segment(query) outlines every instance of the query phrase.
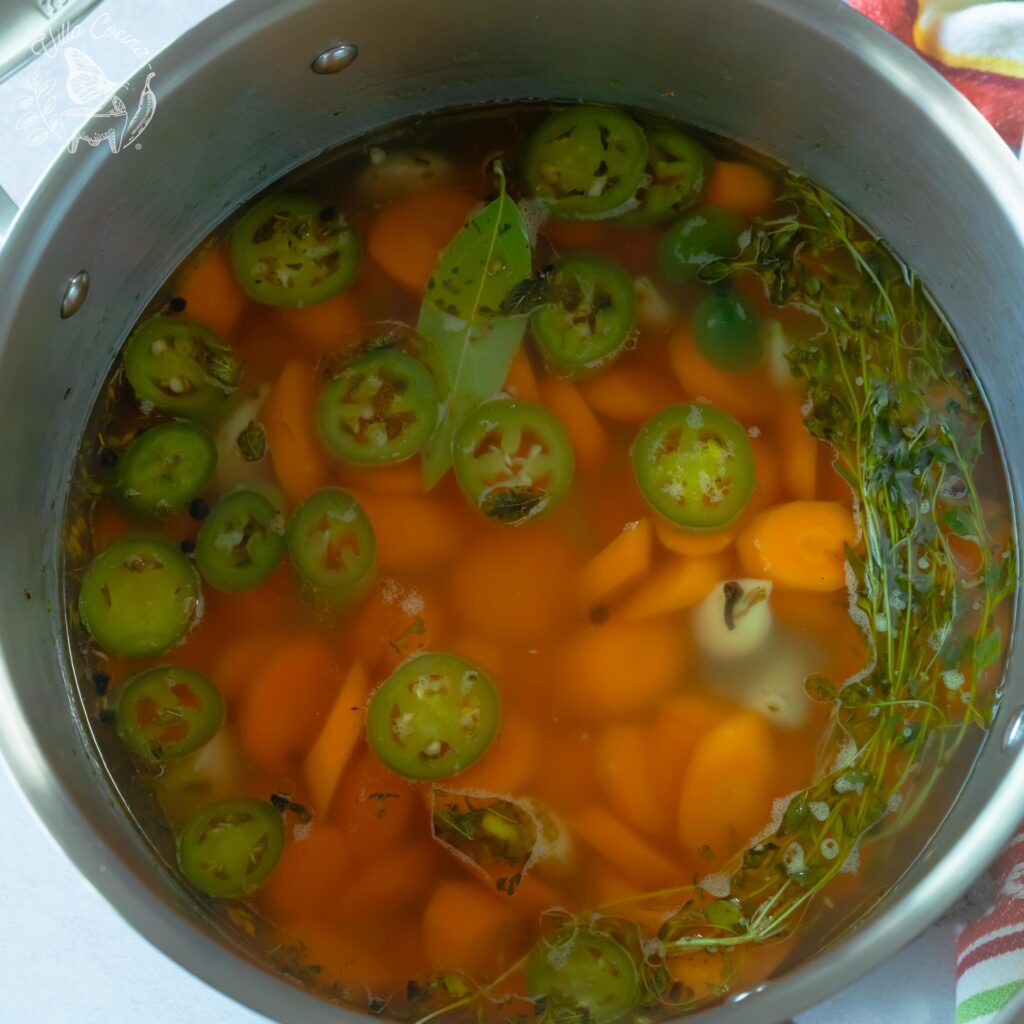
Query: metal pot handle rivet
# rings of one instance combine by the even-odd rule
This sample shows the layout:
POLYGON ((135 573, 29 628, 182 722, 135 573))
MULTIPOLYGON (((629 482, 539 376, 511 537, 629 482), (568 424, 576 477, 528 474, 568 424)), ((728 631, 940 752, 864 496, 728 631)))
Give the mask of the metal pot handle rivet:
POLYGON ((60 307, 60 315, 62 319, 68 319, 81 309, 89 292, 90 282, 89 274, 84 269, 71 278, 65 290, 60 307))
POLYGON ((355 60, 358 55, 358 48, 355 44, 343 43, 327 49, 317 56, 311 63, 311 68, 315 73, 323 75, 335 74, 349 67, 355 60))
POLYGON ((1018 747, 1024 739, 1024 707, 1020 707, 1013 713, 1008 722, 1003 733, 1001 747, 1004 752, 1018 747))

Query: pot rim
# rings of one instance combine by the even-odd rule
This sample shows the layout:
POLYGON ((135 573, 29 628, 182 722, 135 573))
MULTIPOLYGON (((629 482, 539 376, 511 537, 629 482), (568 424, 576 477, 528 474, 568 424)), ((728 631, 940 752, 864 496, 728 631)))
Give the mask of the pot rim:
MULTIPOLYGON (((257 1012, 313 1021, 363 1018, 364 1014, 331 1006, 214 941, 183 914, 169 914, 165 903, 139 882, 119 854, 61 791, 49 765, 32 756, 33 736, 19 709, 5 664, 0 665, 0 757, 46 832, 61 847, 80 873, 142 937, 194 976, 257 1012)), ((1024 783, 1024 758, 1018 755, 979 816, 916 885, 902 896, 898 916, 888 907, 841 939, 827 955, 817 956, 779 978, 687 1019, 757 1024, 803 1011, 876 967, 935 920, 994 858, 1017 826, 1024 783)), ((914 52, 840 0, 748 0, 850 50, 942 130, 952 146, 969 153, 996 201, 1012 214, 1024 246, 1024 175, 1009 149, 971 103, 914 52)), ((210 61, 225 44, 290 17, 319 0, 298 0, 286 6, 271 0, 246 0, 245 17, 239 25, 236 0, 187 31, 157 55, 169 66, 162 83, 162 98, 170 96, 210 61)), ((12 265, 9 252, 30 250, 33 236, 49 232, 65 206, 82 163, 64 154, 57 156, 14 221, 0 252, 0 279, 6 280, 5 294, 17 295, 21 267, 12 265)), ((11 314, 0 309, 0 337, 7 336, 11 314)))

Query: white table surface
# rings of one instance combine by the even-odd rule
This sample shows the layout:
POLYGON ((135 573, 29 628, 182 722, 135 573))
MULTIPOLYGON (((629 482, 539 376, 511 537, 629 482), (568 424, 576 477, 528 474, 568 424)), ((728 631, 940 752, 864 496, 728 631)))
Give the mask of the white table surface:
MULTIPOLYGON (((247 1010, 192 977, 137 935, 77 873, 60 849, 46 836, 4 769, 0 772, 0 1022, 11 1024, 257 1024, 266 1019, 247 1010)), ((799 1024, 952 1024, 954 1001, 953 929, 936 927, 873 974, 825 1004, 798 1017, 799 1024)), ((153 56, 180 33, 223 5, 226 0, 107 0, 86 20, 82 34, 68 42, 87 53, 110 81, 121 82, 141 63, 129 45, 106 33, 107 27, 131 36, 153 56)), ((54 137, 28 145, 31 133, 17 124, 22 115, 14 104, 26 91, 20 83, 28 69, 0 85, 0 186, 22 204, 64 141, 54 137)), ((36 63, 62 86, 67 66, 57 46, 36 63)), ((74 104, 56 88, 58 108, 74 104)), ((152 86, 159 100, 159 79, 152 86)))

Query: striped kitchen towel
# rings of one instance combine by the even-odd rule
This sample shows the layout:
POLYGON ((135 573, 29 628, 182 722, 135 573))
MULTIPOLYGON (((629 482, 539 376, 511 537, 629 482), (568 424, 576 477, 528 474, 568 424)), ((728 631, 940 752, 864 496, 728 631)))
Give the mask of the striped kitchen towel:
POLYGON ((989 906, 980 908, 973 919, 963 925, 957 937, 957 997, 956 1024, 988 1024, 1024 984, 1024 828, 1017 834, 991 868, 993 894, 989 906))
POLYGON ((974 103, 1015 150, 1019 150, 1024 139, 1024 4, 1018 0, 848 0, 851 6, 858 9, 918 51, 974 103))
MULTIPOLYGON (((1012 148, 1020 154, 1024 140, 1024 2, 1020 0, 848 0, 851 4, 918 51, 979 108, 1012 148)), ((989 898, 975 902, 956 939, 956 1024, 990 1024, 1024 984, 1024 827, 990 868, 989 898)))

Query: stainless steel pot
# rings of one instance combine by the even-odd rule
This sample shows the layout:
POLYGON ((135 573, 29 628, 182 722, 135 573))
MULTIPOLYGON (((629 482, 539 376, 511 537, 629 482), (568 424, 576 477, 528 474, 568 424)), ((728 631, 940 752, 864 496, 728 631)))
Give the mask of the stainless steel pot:
MULTIPOLYGON (((1011 472, 1012 497, 1020 502, 1024 459, 1024 363, 1019 356, 1024 317, 1024 186, 1012 156, 974 110, 921 61, 837 0, 648 0, 602 5, 590 0, 291 0, 239 0, 189 33, 154 61, 160 106, 141 147, 114 155, 96 148, 63 155, 14 224, 0 255, 0 419, 6 440, 0 455, 0 562, 5 568, 0 603, 0 746, 15 777, 47 827, 89 879, 143 935, 201 978, 275 1019, 313 1024, 355 1016, 319 1001, 258 967, 205 921, 125 812, 98 760, 69 677, 62 627, 59 558, 62 508, 78 436, 121 341, 159 281, 217 221, 275 177, 343 141, 385 122, 453 105, 529 97, 584 98, 653 109, 736 138, 817 179, 856 211, 916 267, 957 329, 989 397, 1011 472), (92 289, 75 315, 61 319, 67 284, 85 269, 92 289), (340 42, 358 45, 358 60, 349 51, 313 73, 313 58, 340 42)), ((1022 653, 1013 650, 1005 702, 975 769, 930 842, 876 910, 838 944, 755 992, 700 1015, 700 1021, 764 1022, 785 1017, 828 996, 889 956, 946 908, 997 851, 1017 822, 1024 794, 1022 653)))

